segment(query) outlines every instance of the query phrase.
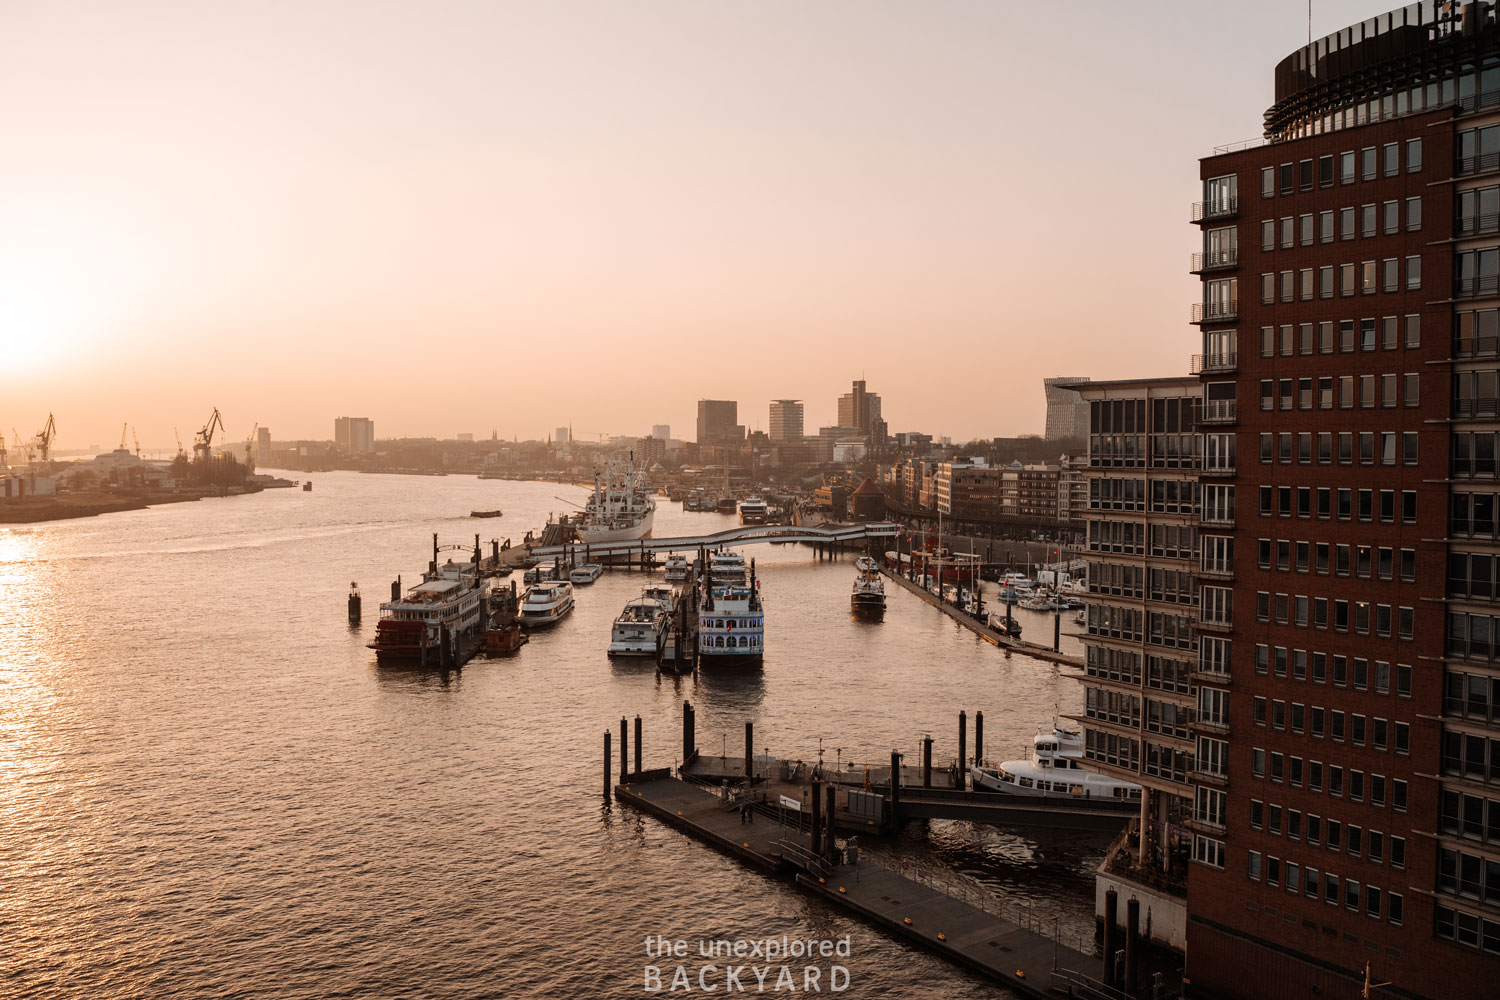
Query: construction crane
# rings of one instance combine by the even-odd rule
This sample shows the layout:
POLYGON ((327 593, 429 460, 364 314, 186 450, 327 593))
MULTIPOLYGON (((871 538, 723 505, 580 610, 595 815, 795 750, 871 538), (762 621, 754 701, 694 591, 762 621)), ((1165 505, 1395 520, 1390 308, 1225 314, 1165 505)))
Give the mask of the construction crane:
POLYGON ((55 424, 53 414, 49 412, 48 419, 44 427, 36 436, 36 449, 40 453, 41 461, 45 464, 49 459, 51 446, 56 434, 55 424))
POLYGON ((258 421, 253 427, 245 443, 245 463, 247 471, 253 470, 254 464, 252 457, 252 443, 258 430, 258 421))
POLYGON ((4 471, 8 467, 7 458, 8 453, 6 447, 6 441, 2 431, 0 434, 0 471, 4 471))
POLYGON ((135 455, 139 461, 141 454, 141 450, 138 437, 135 428, 131 427, 132 438, 134 445, 135 455))
POLYGON ((182 444, 180 434, 174 425, 174 437, 176 438, 177 446, 177 457, 185 458, 186 454, 182 444))
POLYGON ((205 425, 195 436, 194 453, 195 461, 207 462, 211 456, 213 435, 216 429, 220 431, 225 431, 220 411, 215 407, 205 425))
POLYGON ((126 423, 122 423, 122 433, 120 445, 118 450, 126 450, 128 427, 128 422, 126 423))

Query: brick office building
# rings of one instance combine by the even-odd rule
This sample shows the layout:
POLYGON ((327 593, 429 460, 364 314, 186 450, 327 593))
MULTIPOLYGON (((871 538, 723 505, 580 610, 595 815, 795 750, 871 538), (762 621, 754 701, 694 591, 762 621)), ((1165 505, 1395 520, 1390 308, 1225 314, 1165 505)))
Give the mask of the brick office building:
POLYGON ((1496 437, 1500 432, 1500 34, 1493 3, 1452 6, 1423 2, 1342 31, 1292 54, 1278 66, 1265 143, 1203 159, 1204 198, 1192 215, 1204 238, 1191 266, 1204 285, 1192 319, 1202 329, 1203 485, 1228 503, 1216 523, 1203 522, 1203 557, 1224 569, 1200 580, 1200 680, 1209 649, 1227 657, 1228 716, 1196 726, 1194 863, 1188 879, 1188 975, 1195 990, 1218 995, 1353 995, 1366 974, 1404 996, 1486 995, 1500 969, 1500 676, 1496 663, 1496 437))

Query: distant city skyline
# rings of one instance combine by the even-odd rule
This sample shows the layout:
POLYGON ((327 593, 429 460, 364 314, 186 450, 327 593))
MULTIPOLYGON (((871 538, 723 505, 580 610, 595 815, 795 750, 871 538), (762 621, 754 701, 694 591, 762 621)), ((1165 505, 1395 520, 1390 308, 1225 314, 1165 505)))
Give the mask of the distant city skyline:
MULTIPOLYGON (((1174 4, 1073 3, 1031 13, 1003 4, 684 5, 661 0, 567 5, 454 2, 437 11, 343 3, 236 8, 143 3, 7 4, 0 17, 0 428, 30 436, 54 411, 63 450, 113 442, 126 421, 149 447, 172 447, 218 406, 234 439, 265 423, 289 439, 321 439, 338 413, 368 413, 384 436, 538 437, 569 421, 577 438, 692 424, 697 397, 737 399, 752 431, 775 398, 807 399, 807 427, 834 424, 836 385, 861 376, 880 388, 895 431, 915 429, 956 438, 1043 432, 1036 382, 1061 371, 1118 377, 1184 371, 1197 339, 1186 319, 1198 287, 1187 268, 1193 234, 1180 224, 1200 187, 1190 166, 1205 148, 1256 136, 1273 91, 1268 63, 1306 40, 1303 0, 1219 7, 1207 18, 1174 4), (1079 72, 1057 75, 1050 37, 1066 41, 1079 72), (1080 270, 1083 246, 1108 248, 1080 270), (1142 60, 1145 41, 1173 59, 1142 60), (1045 79, 1048 100, 1023 99, 1045 79)), ((1318 35, 1386 9, 1347 0, 1317 4, 1312 31, 1318 35)))

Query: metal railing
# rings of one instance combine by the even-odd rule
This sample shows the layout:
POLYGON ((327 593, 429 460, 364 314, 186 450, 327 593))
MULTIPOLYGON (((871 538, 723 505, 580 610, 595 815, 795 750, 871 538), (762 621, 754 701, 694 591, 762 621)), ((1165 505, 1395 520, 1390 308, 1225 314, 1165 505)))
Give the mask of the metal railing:
POLYGON ((1214 510, 1204 509, 1200 511, 1199 522, 1202 526, 1234 527, 1236 523, 1233 510, 1214 510))
POLYGON ((1238 315, 1238 304, 1236 299, 1224 302, 1192 303, 1191 322, 1195 323, 1229 321, 1236 319, 1238 315))
POLYGON ((1455 397, 1452 404, 1454 418, 1473 418, 1484 417, 1491 418, 1500 416, 1500 398, 1492 397, 1455 397))
POLYGON ((937 870, 908 859, 895 862, 861 849, 860 862, 868 861, 990 914, 995 915, 1025 930, 1086 955, 1094 955, 1096 951, 1096 935, 1092 929, 1086 932, 1075 928, 1064 929, 1052 906, 1038 913, 1033 900, 1023 904, 996 896, 984 886, 962 884, 937 870))
POLYGON ((1500 337, 1494 336, 1477 336, 1475 337, 1455 337, 1452 348, 1454 356, 1459 358, 1495 356, 1500 353, 1500 337))
POLYGON ((1219 373, 1231 373, 1237 369, 1237 352, 1222 352, 1205 354, 1193 355, 1190 361, 1190 374, 1219 373))
POLYGON ((1216 564, 1201 564, 1199 568, 1199 576, 1223 579, 1233 579, 1234 573, 1232 565, 1216 564))
POLYGON ((1500 213, 1487 213, 1468 216, 1460 216, 1455 227, 1455 235, 1460 237, 1493 234, 1500 231, 1500 213))
POLYGON ((1230 217, 1238 213, 1238 200, 1236 195, 1209 200, 1192 203, 1191 220, 1193 223, 1230 217))
POLYGON ((1500 169, 1500 152, 1489 152, 1467 157, 1458 157, 1456 161, 1456 175, 1461 176, 1492 172, 1500 169))
POLYGON ((1212 463, 1205 462, 1200 469, 1200 475, 1215 477, 1232 477, 1237 475, 1236 465, 1231 461, 1225 462, 1212 463))
POLYGON ((1237 418, 1237 404, 1235 400, 1206 400, 1200 410, 1198 416, 1198 422, 1204 424, 1227 424, 1234 423, 1237 418))
POLYGON ((1195 273, 1233 268, 1239 265, 1237 247, 1222 250, 1197 252, 1191 255, 1190 272, 1195 273))
POLYGON ((1462 277, 1454 279, 1454 297, 1474 297, 1493 296, 1500 293, 1500 276, 1494 275, 1483 275, 1472 277, 1462 277))

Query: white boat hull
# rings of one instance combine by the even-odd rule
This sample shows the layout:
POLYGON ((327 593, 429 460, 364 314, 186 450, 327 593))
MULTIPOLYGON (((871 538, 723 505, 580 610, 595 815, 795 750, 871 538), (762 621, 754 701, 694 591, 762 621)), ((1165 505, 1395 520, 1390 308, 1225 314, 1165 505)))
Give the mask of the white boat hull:
POLYGON ((626 541, 634 541, 650 537, 654 521, 654 503, 637 524, 621 527, 608 527, 589 525, 584 525, 579 528, 579 543, 586 545, 626 541))

